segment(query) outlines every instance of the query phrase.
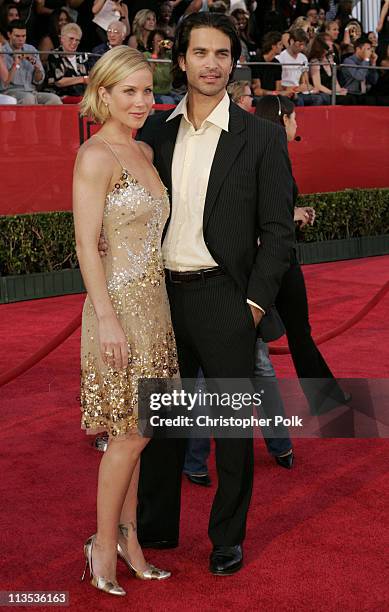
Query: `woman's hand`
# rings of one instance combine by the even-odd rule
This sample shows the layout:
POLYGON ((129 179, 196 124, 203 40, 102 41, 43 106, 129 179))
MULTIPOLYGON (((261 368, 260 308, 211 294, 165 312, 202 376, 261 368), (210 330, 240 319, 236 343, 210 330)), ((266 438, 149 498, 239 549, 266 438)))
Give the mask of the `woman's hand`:
POLYGON ((115 315, 108 315, 99 319, 98 327, 99 335, 99 341, 100 349, 103 361, 106 365, 111 367, 115 370, 123 369, 127 367, 128 363, 128 350, 126 337, 120 324, 115 315))
POLYGON ((313 225, 315 218, 315 212, 314 208, 310 207, 295 207, 294 212, 294 221, 298 223, 300 228, 304 227, 308 224, 313 225))

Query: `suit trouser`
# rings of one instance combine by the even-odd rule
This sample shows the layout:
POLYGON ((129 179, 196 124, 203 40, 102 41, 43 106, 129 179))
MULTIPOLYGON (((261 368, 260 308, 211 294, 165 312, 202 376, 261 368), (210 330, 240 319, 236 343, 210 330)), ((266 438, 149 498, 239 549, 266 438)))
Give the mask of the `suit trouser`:
MULTIPOLYGON (((224 275, 186 283, 168 283, 167 287, 170 301, 173 325, 176 336, 181 378, 196 378, 200 366, 206 378, 252 378, 254 367, 254 352, 256 333, 253 318, 245 297, 229 276, 224 275)), ((170 540, 177 541, 179 533, 181 477, 185 454, 186 439, 171 440, 152 440, 142 454, 139 492, 138 521, 140 541, 170 540)), ((218 486, 211 510, 208 534, 214 545, 236 545, 244 540, 247 514, 252 492, 253 470, 253 441, 250 437, 246 439, 236 438, 216 438, 216 464, 218 476, 218 486)))
MULTIPOLYGON (((268 399, 267 404, 273 408, 274 414, 280 414, 284 415, 284 409, 275 372, 269 356, 269 350, 267 344, 259 338, 256 342, 255 349, 255 360, 254 377, 253 381, 254 387, 263 387, 263 378, 266 378, 266 391, 268 399)), ((185 458, 184 473, 197 475, 208 473, 208 468, 207 463, 210 452, 210 440, 207 438, 193 438, 188 441, 185 458)), ((282 455, 292 449, 292 443, 286 427, 278 425, 277 430, 277 437, 273 437, 267 428, 263 429, 265 443, 270 454, 274 456, 282 455)), ((200 371, 200 387, 205 385, 200 371)), ((274 415, 267 414, 266 416, 269 417, 274 415)))

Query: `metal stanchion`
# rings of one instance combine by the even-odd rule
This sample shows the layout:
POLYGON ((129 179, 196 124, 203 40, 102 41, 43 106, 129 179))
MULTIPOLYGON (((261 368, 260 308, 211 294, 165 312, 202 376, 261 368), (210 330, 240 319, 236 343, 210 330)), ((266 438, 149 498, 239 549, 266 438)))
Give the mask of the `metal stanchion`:
POLYGON ((331 65, 332 86, 331 97, 331 105, 336 105, 336 96, 337 76, 337 66, 335 62, 331 65))

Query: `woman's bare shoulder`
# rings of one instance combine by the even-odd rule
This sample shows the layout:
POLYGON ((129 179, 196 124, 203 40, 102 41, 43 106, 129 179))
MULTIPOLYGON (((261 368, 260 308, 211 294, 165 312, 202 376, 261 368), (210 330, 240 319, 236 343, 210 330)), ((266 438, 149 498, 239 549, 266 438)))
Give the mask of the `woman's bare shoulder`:
POLYGON ((139 145, 143 152, 152 164, 154 157, 154 153, 152 148, 146 143, 142 141, 138 141, 138 145, 139 145))
POLYGON ((92 136, 92 137, 82 144, 78 152, 76 162, 76 169, 80 170, 84 173, 91 175, 100 176, 105 178, 111 175, 115 161, 109 148, 100 140, 92 136))

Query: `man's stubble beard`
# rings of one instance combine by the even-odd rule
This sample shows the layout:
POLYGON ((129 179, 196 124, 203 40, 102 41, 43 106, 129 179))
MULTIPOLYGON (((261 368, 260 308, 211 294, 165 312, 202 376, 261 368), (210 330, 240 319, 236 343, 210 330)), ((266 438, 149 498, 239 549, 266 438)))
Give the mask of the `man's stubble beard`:
POLYGON ((188 90, 188 93, 192 92, 193 93, 197 93, 211 98, 214 97, 218 97, 221 92, 225 92, 228 84, 229 78, 222 83, 213 90, 209 87, 205 87, 200 84, 192 84, 188 82, 187 86, 188 90))

